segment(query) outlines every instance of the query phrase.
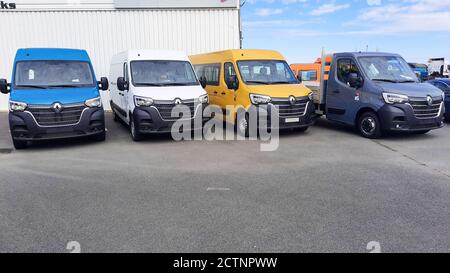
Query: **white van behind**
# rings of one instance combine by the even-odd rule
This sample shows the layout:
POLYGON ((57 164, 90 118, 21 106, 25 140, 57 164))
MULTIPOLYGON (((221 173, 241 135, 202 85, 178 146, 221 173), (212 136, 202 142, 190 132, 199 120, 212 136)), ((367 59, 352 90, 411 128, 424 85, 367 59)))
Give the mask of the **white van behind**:
POLYGON ((199 82, 190 61, 185 53, 176 51, 152 50, 129 50, 118 54, 113 57, 110 70, 111 83, 110 87, 111 103, 115 121, 123 120, 130 128, 132 139, 138 141, 145 135, 159 133, 170 133, 173 125, 178 118, 172 117, 172 109, 178 105, 184 105, 189 107, 191 115, 192 126, 194 126, 194 120, 201 118, 200 127, 191 127, 192 130, 200 130, 207 119, 203 117, 203 111, 208 103, 208 97, 206 92, 199 82))

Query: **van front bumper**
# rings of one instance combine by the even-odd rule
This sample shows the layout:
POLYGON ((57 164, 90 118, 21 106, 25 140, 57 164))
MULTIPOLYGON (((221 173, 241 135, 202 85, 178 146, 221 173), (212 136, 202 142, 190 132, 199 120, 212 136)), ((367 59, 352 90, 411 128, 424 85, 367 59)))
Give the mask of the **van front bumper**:
MULTIPOLYGON (((136 107, 133 112, 133 118, 137 131, 141 134, 158 134, 171 133, 173 124, 174 125, 177 120, 171 120, 163 119, 158 109, 155 107, 149 106, 151 107, 136 107)), ((202 104, 204 105, 199 105, 196 109, 194 117, 182 122, 189 122, 190 125, 189 128, 183 128, 184 131, 202 130, 204 125, 211 118, 203 117, 203 109, 205 109, 208 104, 202 104)))
POLYGON ((308 127, 314 125, 316 121, 317 117, 314 104, 311 102, 309 102, 306 107, 305 113, 303 115, 285 116, 280 116, 278 111, 273 107, 269 106, 265 107, 251 107, 251 111, 258 111, 258 127, 266 127, 259 124, 259 114, 267 117, 267 128, 271 128, 273 130, 281 130, 296 129, 308 127), (272 125, 271 121, 272 117, 278 121, 278 126, 272 125), (295 122, 289 122, 293 120, 295 122))
POLYGON ((27 111, 23 112, 9 112, 9 123, 12 139, 20 141, 29 141, 46 140, 68 138, 73 138, 91 136, 97 135, 105 132, 105 121, 103 108, 86 108, 83 112, 78 123, 73 125, 55 126, 43 126, 39 125, 31 113, 27 111))
POLYGON ((449 121, 450 121, 450 97, 447 97, 445 101, 445 119, 449 121))
POLYGON ((444 119, 445 108, 443 104, 441 110, 436 117, 430 118, 417 118, 412 107, 408 104, 401 104, 391 105, 385 104, 378 112, 379 116, 382 130, 387 131, 409 132, 430 130, 442 128, 444 125, 443 121, 444 119))

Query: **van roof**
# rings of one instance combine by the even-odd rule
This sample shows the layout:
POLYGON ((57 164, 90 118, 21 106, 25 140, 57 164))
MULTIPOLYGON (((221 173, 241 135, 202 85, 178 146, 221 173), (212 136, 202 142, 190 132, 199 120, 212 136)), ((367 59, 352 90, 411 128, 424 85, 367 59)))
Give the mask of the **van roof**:
POLYGON ((85 61, 90 62, 89 56, 85 50, 75 49, 51 48, 25 48, 17 50, 15 61, 22 61, 45 60, 62 60, 81 61, 85 61))
POLYGON ((190 56, 191 60, 195 60, 201 62, 205 62, 212 61, 217 59, 242 60, 262 60, 260 59, 269 60, 286 60, 279 52, 271 50, 266 50, 244 49, 236 49, 232 50, 219 51, 203 54, 194 55, 190 56))
POLYGON ((113 58, 113 60, 118 57, 125 58, 132 61, 135 60, 163 60, 184 61, 188 61, 189 63, 189 59, 186 53, 181 51, 169 50, 163 50, 141 49, 131 49, 117 54, 113 58))
POLYGON ((361 57, 376 57, 385 56, 400 57, 400 55, 392 53, 374 52, 345 52, 341 53, 335 53, 334 56, 339 57, 346 56, 361 57))

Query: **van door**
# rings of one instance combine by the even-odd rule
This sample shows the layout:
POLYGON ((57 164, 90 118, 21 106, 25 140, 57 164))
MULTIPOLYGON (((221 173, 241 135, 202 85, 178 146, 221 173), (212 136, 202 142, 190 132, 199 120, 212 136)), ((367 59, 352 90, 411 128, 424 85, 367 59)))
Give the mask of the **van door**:
MULTIPOLYGON (((130 94, 130 91, 128 90, 124 90, 126 91, 119 91, 120 97, 120 106, 123 111, 125 111, 125 116, 129 118, 128 115, 129 111, 128 102, 128 98, 130 94)), ((128 89, 132 88, 131 87, 131 84, 129 75, 128 70, 128 65, 126 61, 123 65, 123 68, 122 75, 124 78, 127 83, 128 81, 128 89)))
MULTIPOLYGON (((224 83, 223 81, 224 87, 220 93, 223 106, 222 106, 225 110, 228 105, 233 106, 235 106, 236 102, 236 94, 237 90, 229 89, 227 85, 228 79, 232 76, 237 76, 236 71, 234 66, 232 62, 227 62, 225 63, 224 64, 224 83)), ((226 115, 230 115, 235 113, 232 112, 228 113, 227 111, 226 115)))
POLYGON ((355 73, 361 76, 361 74, 355 61, 351 58, 341 58, 336 60, 336 64, 334 68, 333 79, 328 80, 328 87, 326 101, 326 113, 328 119, 346 123, 353 125, 356 112, 359 107, 359 101, 361 94, 361 90, 350 87, 348 80, 350 74, 355 73))

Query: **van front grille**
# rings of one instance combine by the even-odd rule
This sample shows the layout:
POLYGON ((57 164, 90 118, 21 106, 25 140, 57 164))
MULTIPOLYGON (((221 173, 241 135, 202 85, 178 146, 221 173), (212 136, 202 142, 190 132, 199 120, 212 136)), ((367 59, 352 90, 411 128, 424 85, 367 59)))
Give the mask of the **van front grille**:
POLYGON ((310 101, 308 97, 297 97, 295 103, 291 105, 289 98, 273 98, 271 104, 278 110, 279 116, 283 118, 304 116, 305 115, 307 106, 309 101, 310 101))
POLYGON ((59 112, 54 110, 52 107, 46 106, 28 105, 27 109, 33 116, 37 123, 41 126, 51 127, 52 126, 64 126, 77 124, 80 120, 83 110, 87 107, 83 104, 74 104, 70 105, 62 105, 62 108, 59 112))
MULTIPOLYGON (((178 105, 173 100, 169 101, 164 101, 160 100, 158 101, 154 101, 154 103, 152 106, 156 108, 159 112, 161 116, 164 120, 168 120, 171 121, 179 119, 180 118, 174 117, 176 118, 172 117, 172 109, 178 105)), ((191 100, 186 100, 182 101, 181 105, 189 107, 191 116, 191 118, 194 118, 196 107, 195 100, 193 99, 189 99, 191 100)), ((185 119, 185 117, 182 118, 185 119)))
POLYGON ((429 105, 426 98, 422 98, 414 97, 410 98, 409 103, 413 109, 415 114, 416 118, 423 119, 425 119, 436 118, 439 114, 441 107, 441 105, 443 101, 441 96, 437 97, 433 97, 433 104, 429 105))

